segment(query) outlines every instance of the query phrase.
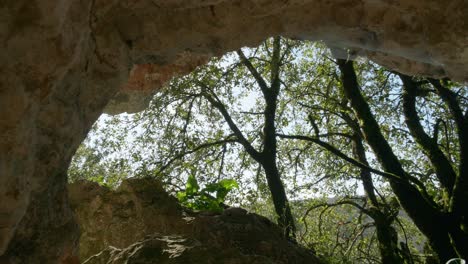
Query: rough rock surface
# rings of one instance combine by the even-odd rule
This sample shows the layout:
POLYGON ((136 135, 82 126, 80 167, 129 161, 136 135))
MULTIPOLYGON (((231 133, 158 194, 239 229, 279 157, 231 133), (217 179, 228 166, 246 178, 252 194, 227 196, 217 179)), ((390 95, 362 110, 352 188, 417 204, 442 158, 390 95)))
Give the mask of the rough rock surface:
POLYGON ((142 64, 134 65, 130 73, 129 78, 126 83, 112 99, 107 105, 104 111, 109 114, 116 114, 124 112, 132 113, 144 110, 148 104, 157 87, 161 87, 173 77, 188 73, 193 70, 198 66, 207 62, 210 56, 202 55, 197 55, 187 52, 183 52, 177 56, 176 60, 173 63, 161 65, 155 64, 142 64))
MULTIPOLYGON (((255 45, 266 37, 279 34, 299 39, 321 39, 333 46, 350 48, 384 65, 407 73, 428 75, 436 77, 447 76, 457 80, 468 81, 468 25, 467 20, 468 4, 467 0, 335 0, 137 0, 2 0, 0 6, 0 263, 52 263, 73 261, 78 235, 67 200, 66 169, 73 154, 91 126, 112 98, 119 93, 116 102, 136 102, 135 111, 147 98, 133 91, 135 87, 150 87, 144 92, 149 93, 174 74, 183 74, 210 57, 247 45, 255 45), (188 58, 189 67, 184 66, 184 58, 188 58)), ((111 113, 126 110, 108 106, 111 113)))
POLYGON ((81 230, 80 247, 80 257, 87 264, 148 263, 240 263, 304 263, 311 264, 320 262, 311 252, 282 238, 280 228, 267 219, 255 214, 251 214, 240 208, 228 208, 222 214, 210 213, 196 213, 184 211, 173 197, 168 195, 162 188, 158 181, 150 179, 131 179, 125 181, 115 192, 94 183, 83 181, 70 185, 70 201, 81 230))
POLYGON ((174 197, 168 195, 157 181, 141 179, 124 181, 116 191, 112 191, 93 182, 81 181, 69 185, 70 204, 74 212, 81 231, 80 246, 80 258, 84 259, 99 252, 108 246, 122 248, 126 247, 150 234, 156 233, 171 234, 177 229, 180 234, 187 225, 183 218, 182 210, 174 197))

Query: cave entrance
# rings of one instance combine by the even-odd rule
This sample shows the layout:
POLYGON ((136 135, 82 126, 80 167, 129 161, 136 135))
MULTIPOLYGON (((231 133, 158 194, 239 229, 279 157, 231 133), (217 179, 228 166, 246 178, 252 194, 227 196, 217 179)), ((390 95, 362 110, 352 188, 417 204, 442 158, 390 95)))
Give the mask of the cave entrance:
POLYGON ((186 69, 184 61, 177 60, 182 54, 188 53, 201 60, 235 50, 244 45, 255 46, 268 36, 282 35, 297 39, 320 39, 338 47, 351 48, 383 65, 406 73, 437 77, 448 76, 455 80, 466 81, 466 40, 462 38, 466 31, 461 21, 465 21, 467 6, 464 0, 453 1, 448 5, 443 1, 430 2, 396 1, 284 1, 148 1, 128 2, 68 1, 56 6, 39 0, 32 4, 7 2, 2 9, 2 60, 0 99, 2 110, 0 118, 0 216, 0 260, 9 263, 33 263, 38 261, 46 263, 72 262, 76 253, 77 229, 67 202, 66 171, 73 155, 95 121, 118 91, 124 91, 121 98, 128 96, 122 88, 139 73, 153 73, 148 79, 170 78, 172 74, 189 72, 203 61, 196 62, 186 69))

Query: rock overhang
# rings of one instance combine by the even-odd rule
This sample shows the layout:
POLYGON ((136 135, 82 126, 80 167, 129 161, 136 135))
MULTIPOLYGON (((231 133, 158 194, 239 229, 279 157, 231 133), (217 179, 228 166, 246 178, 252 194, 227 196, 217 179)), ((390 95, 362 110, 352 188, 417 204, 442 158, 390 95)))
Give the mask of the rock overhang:
MULTIPOLYGON (((66 197, 66 170, 73 153, 110 100, 118 94, 123 103, 129 98, 135 100, 134 111, 140 110, 147 97, 172 76, 187 73, 210 58, 246 46, 254 46, 269 36, 280 35, 293 38, 325 41, 332 46, 352 49, 384 66, 410 74, 448 78, 468 83, 468 24, 466 18, 468 3, 463 0, 447 1, 401 0, 298 0, 282 1, 252 0, 168 0, 117 1, 97 0, 16 1, 6 0, 0 6, 0 41, 2 48, 0 74, 0 200, 0 258, 11 262, 41 259, 48 263, 73 257, 78 231, 71 229, 65 240, 50 240, 46 235, 72 226, 73 219, 66 197), (17 248, 30 248, 29 253, 21 255, 17 248)), ((132 109, 121 104, 120 108, 114 106, 113 114, 132 109)))

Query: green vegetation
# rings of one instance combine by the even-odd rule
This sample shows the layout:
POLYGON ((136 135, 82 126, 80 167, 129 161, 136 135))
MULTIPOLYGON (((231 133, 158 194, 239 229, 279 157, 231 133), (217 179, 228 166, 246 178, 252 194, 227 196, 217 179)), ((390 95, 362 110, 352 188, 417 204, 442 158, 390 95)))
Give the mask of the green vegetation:
POLYGON ((234 188, 238 187, 237 181, 230 179, 224 179, 217 182, 208 184, 201 190, 195 177, 191 175, 189 176, 187 181, 185 190, 177 193, 177 197, 180 202, 184 206, 193 210, 201 211, 202 210, 217 212, 221 212, 223 209, 223 205, 227 194, 234 188))
POLYGON ((189 75, 174 79, 156 94, 147 110, 141 113, 101 118, 75 156, 69 171, 70 180, 89 179, 114 187, 123 179, 129 177, 156 177, 187 207, 196 210, 221 211, 225 203, 243 207, 276 220, 286 236, 312 249, 330 263, 423 263, 435 258, 442 262, 454 257, 467 258, 468 246, 468 89, 452 81, 410 76, 383 68, 371 62, 336 59, 323 44, 296 41, 275 37, 252 49, 243 49, 212 60, 189 75))

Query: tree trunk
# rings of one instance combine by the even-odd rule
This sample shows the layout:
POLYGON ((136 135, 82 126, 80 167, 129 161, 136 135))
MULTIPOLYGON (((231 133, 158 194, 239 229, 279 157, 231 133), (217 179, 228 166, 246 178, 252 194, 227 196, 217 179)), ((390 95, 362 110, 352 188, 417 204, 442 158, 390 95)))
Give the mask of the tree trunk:
POLYGON ((407 173, 403 170, 402 166, 387 141, 381 133, 380 128, 360 90, 352 62, 344 60, 338 59, 338 64, 341 71, 342 85, 344 94, 350 102, 353 109, 358 117, 365 139, 372 149, 385 171, 399 176, 402 180, 390 180, 390 185, 393 191, 398 198, 400 203, 405 210, 422 233, 426 235, 432 247, 442 262, 446 261, 451 258, 457 255, 451 243, 448 230, 449 224, 442 213, 414 186, 409 182, 407 173))
POLYGON ((396 230, 392 227, 391 222, 387 220, 385 215, 381 214, 380 216, 374 218, 375 223, 376 227, 377 238, 379 242, 379 250, 381 255, 381 259, 383 264, 395 264, 404 263, 404 261, 399 254, 398 245, 398 235, 396 230))
MULTIPOLYGON (((265 172, 267 180, 268 186, 270 190, 276 212, 278 216, 278 224, 283 230, 284 236, 295 240, 295 227, 294 220, 284 187, 280 175, 277 165, 277 150, 276 127, 275 121, 276 115, 277 101, 281 85, 279 76, 281 63, 281 38, 276 36, 273 40, 273 48, 270 65, 271 66, 270 87, 262 76, 241 50, 237 51, 241 62, 244 64, 254 78, 263 95, 265 102, 263 136, 263 151, 259 152, 254 150, 250 143, 247 142, 240 131, 235 126, 230 125, 236 135, 242 139, 243 144, 247 151, 256 161, 260 163, 265 172)), ((223 114, 227 120, 231 118, 226 118, 227 114, 223 114)))
MULTIPOLYGON (((391 216, 392 211, 388 204, 379 204, 374 191, 374 187, 371 173, 367 170, 361 168, 360 177, 363 184, 366 195, 370 202, 371 206, 370 210, 373 221, 374 219, 381 258, 383 264, 396 264, 404 262, 399 254, 398 243, 398 237, 397 232, 392 225, 394 217, 391 216)), ((369 166, 362 141, 359 131, 355 131, 353 139, 353 152, 356 159, 367 166, 369 166)))
POLYGON ((280 37, 275 37, 273 40, 273 49, 271 59, 271 64, 270 87, 262 89, 265 102, 264 117, 264 122, 263 135, 264 133, 263 143, 264 147, 261 153, 263 160, 261 164, 265 172, 268 184, 272 197, 277 215, 278 215, 278 222, 284 233, 284 236, 295 240, 295 225, 288 199, 280 175, 277 165, 277 149, 276 126, 275 122, 278 97, 280 90, 280 66, 281 54, 280 37))
POLYGON ((468 185, 463 182, 463 175, 462 168, 463 164, 466 160, 465 154, 466 150, 464 127, 463 128, 464 117, 458 104, 456 97, 451 97, 449 91, 445 91, 439 82, 431 81, 438 91, 442 99, 447 102, 447 106, 451 109, 452 114, 457 126, 460 145, 460 173, 458 176, 449 160, 440 149, 436 140, 428 136, 420 123, 418 114, 416 110, 416 97, 420 88, 416 82, 411 77, 400 74, 400 77, 403 82, 403 107, 406 123, 414 139, 423 149, 426 155, 435 169, 436 174, 441 184, 446 190, 445 200, 448 208, 450 197, 457 197, 451 201, 459 199, 463 202, 449 210, 449 216, 451 220, 449 232, 454 246, 460 257, 466 258, 468 254, 468 235, 464 226, 463 220, 468 210, 466 204, 468 200, 468 193, 460 194, 458 190, 462 190, 468 191, 468 185), (453 196, 452 194, 455 185, 456 181, 456 190, 453 196))
POLYGON ((411 77, 400 74, 400 77, 403 82, 403 113, 405 118, 405 122, 412 136, 418 144, 423 149, 426 156, 427 156, 435 170, 437 177, 439 180, 446 193, 446 198, 450 196, 457 176, 450 162, 439 147, 437 141, 429 136, 425 131, 419 120, 419 116, 416 109, 416 98, 418 91, 418 87, 411 77))
POLYGON ((295 239, 295 234, 296 230, 293 216, 292 215, 290 206, 287 197, 284 186, 280 178, 280 175, 277 167, 274 161, 268 160, 261 164, 265 172, 267 181, 271 194, 276 212, 278 216, 278 222, 279 226, 283 229, 283 233, 285 237, 295 239))

